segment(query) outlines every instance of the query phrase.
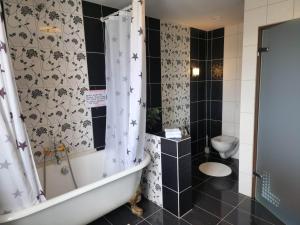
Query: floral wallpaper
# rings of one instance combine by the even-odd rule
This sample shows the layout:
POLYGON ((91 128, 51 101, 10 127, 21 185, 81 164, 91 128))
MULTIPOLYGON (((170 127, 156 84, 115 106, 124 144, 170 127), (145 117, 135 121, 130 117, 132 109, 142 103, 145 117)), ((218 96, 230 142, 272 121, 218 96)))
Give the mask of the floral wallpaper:
POLYGON ((25 122, 36 161, 40 162, 43 158, 43 147, 52 148, 61 141, 69 147, 71 152, 77 152, 93 149, 91 114, 90 110, 85 107, 84 100, 84 92, 89 88, 88 81, 84 31, 81 0, 63 0, 59 1, 53 0, 4 0, 5 19, 11 56, 12 56, 14 71, 25 122))
POLYGON ((145 139, 146 139, 145 144, 145 151, 149 153, 151 157, 151 161, 147 168, 146 167, 143 171, 141 184, 142 184, 143 195, 148 199, 160 206, 162 207, 163 206, 162 201, 162 189, 161 156, 161 138, 158 136, 150 134, 146 134, 145 139))
POLYGON ((162 116, 163 128, 172 128, 177 127, 182 128, 186 126, 189 127, 190 119, 190 29, 187 27, 175 24, 162 22, 160 27, 161 33, 161 54, 162 96, 162 116))

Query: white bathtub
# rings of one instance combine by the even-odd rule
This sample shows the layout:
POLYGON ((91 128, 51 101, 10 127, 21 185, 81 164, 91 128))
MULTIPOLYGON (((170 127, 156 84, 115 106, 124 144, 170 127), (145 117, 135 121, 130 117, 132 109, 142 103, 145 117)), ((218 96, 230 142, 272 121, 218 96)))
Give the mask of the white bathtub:
MULTIPOLYGON (((100 151, 71 159, 71 163, 76 180, 78 184, 79 188, 75 190, 70 174, 63 176, 60 172, 61 167, 67 165, 67 161, 63 161, 61 165, 51 164, 47 166, 47 183, 46 194, 48 200, 42 203, 20 211, 0 216, 0 224, 11 225, 85 225, 91 222, 122 205, 126 203, 135 192, 140 182, 142 171, 150 162, 150 156, 145 152, 145 158, 141 164, 137 166, 104 179, 100 178, 101 172, 101 168, 104 158, 104 151, 100 151)), ((39 175, 43 184, 42 173, 42 168, 38 168, 39 175)))

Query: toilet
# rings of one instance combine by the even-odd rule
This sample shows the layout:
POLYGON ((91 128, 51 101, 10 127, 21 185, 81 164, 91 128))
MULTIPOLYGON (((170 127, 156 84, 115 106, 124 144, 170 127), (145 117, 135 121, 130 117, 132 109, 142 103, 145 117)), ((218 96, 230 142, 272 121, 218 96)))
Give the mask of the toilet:
POLYGON ((232 156, 237 152, 238 146, 238 138, 232 136, 220 135, 222 136, 217 136, 213 138, 211 138, 211 142, 212 146, 215 150, 219 152, 221 158, 226 159, 232 156))

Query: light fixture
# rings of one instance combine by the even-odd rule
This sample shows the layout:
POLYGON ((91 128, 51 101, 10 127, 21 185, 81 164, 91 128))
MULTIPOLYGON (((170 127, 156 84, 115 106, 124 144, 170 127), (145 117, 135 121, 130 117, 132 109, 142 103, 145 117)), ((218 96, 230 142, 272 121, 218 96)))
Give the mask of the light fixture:
POLYGON ((62 31, 58 28, 54 26, 43 26, 45 27, 41 27, 38 29, 42 32, 49 33, 58 33, 62 31))
POLYGON ((192 76, 196 77, 200 75, 200 68, 198 67, 193 67, 192 70, 192 76))

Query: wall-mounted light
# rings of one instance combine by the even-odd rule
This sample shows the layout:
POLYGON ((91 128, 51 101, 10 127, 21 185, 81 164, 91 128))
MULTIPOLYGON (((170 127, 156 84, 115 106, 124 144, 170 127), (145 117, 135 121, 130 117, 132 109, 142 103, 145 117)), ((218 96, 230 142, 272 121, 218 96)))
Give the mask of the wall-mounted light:
POLYGON ((43 26, 45 27, 41 27, 38 29, 42 32, 49 33, 58 33, 62 31, 58 28, 54 26, 43 26))
POLYGON ((198 67, 193 67, 192 70, 192 76, 196 77, 200 75, 200 68, 198 67))

